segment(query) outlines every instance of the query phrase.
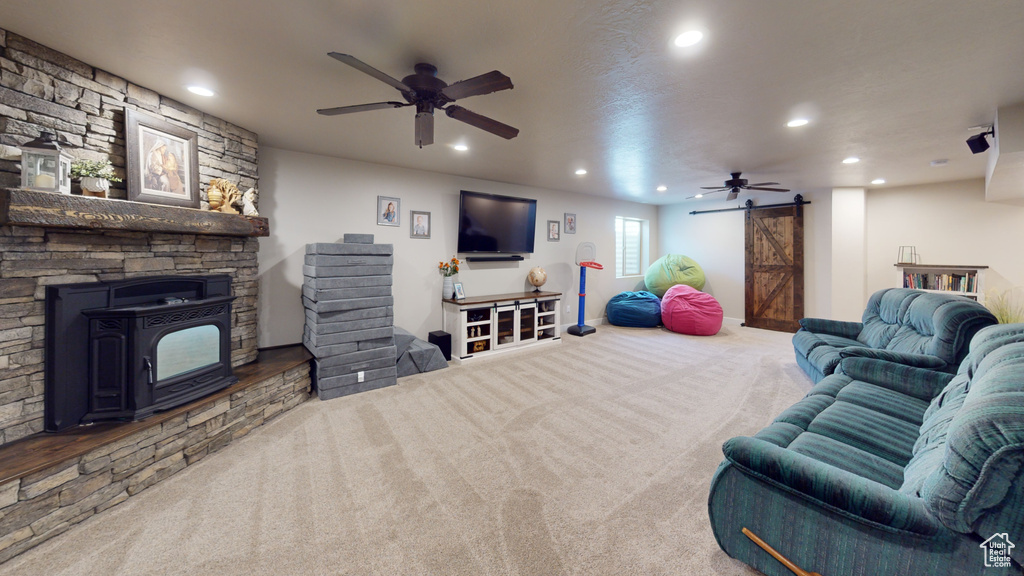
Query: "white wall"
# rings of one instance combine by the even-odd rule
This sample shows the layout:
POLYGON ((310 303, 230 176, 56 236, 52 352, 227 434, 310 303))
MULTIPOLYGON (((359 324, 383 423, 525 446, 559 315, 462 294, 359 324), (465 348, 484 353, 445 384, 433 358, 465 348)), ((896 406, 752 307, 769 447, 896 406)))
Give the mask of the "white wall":
MULTIPOLYGON (((652 255, 652 259, 668 253, 687 255, 697 261, 705 271, 707 283, 703 290, 713 295, 721 303, 726 317, 743 320, 745 315, 744 224, 744 211, 733 211, 707 214, 689 215, 694 210, 711 210, 736 207, 737 202, 686 202, 660 207, 658 216, 661 252, 652 255)), ((804 207, 805 243, 805 316, 828 315, 828 288, 831 255, 828 248, 830 241, 831 202, 827 192, 810 192, 803 195, 811 204, 804 207)), ((757 197, 757 204, 782 203, 792 201, 792 196, 773 195, 757 197)))
POLYGON ((1021 249, 1024 244, 1024 206, 985 201, 985 184, 983 179, 944 183, 873 190, 868 193, 866 205, 867 239, 867 289, 869 294, 879 289, 900 285, 901 280, 894 266, 900 245, 915 245, 922 263, 946 265, 986 265, 990 267, 985 276, 987 288, 998 290, 1024 286, 1024 259, 1021 249))
POLYGON ((866 247, 865 202, 865 190, 861 188, 836 188, 831 193, 831 260, 833 264, 831 272, 831 296, 830 317, 837 320, 860 321, 868 298, 865 275, 866 247))
POLYGON ((259 162, 260 185, 260 213, 270 219, 271 236, 260 240, 259 347, 266 347, 300 342, 304 314, 300 300, 305 244, 316 242, 340 242, 344 233, 374 234, 376 243, 392 243, 395 248, 394 280, 395 324, 425 339, 429 331, 442 329, 440 297, 442 280, 436 265, 456 253, 459 190, 467 190, 538 199, 535 252, 519 263, 466 263, 458 276, 468 295, 499 294, 533 289, 526 282, 527 271, 534 266, 544 267, 549 276, 543 290, 563 293, 562 324, 576 323, 579 268, 573 263, 577 244, 587 240, 596 244, 598 261, 607 267, 602 271, 588 271, 586 319, 600 319, 609 298, 622 291, 635 289, 637 279, 614 279, 614 216, 624 216, 651 220, 651 254, 657 254, 657 207, 573 193, 548 190, 300 153, 261 146, 259 162), (401 198, 401 227, 377 226, 375 216, 377 195, 401 198), (577 234, 563 235, 558 243, 546 241, 546 220, 562 221, 564 212, 577 213, 577 234), (431 239, 410 239, 409 210, 432 212, 431 239))

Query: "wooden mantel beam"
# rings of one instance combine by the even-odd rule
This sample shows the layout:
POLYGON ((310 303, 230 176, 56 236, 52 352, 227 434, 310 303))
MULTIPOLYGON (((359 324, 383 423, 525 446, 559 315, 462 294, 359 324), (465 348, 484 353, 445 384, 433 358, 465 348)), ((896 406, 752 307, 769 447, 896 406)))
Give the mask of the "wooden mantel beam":
POLYGON ((162 205, 13 189, 0 189, 0 225, 29 226, 82 229, 259 237, 269 237, 269 223, 267 218, 253 217, 162 205))

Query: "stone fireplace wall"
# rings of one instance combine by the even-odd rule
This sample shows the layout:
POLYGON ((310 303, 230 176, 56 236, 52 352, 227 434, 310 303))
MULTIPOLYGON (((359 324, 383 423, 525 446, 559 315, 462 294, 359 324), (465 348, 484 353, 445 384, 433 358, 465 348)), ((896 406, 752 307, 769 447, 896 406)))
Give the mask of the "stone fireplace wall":
MULTIPOLYGON (((257 186, 257 138, 256 134, 99 69, 13 33, 0 28, 0 144, 15 148, 39 135, 42 130, 55 131, 73 147, 69 151, 73 156, 95 160, 110 160, 119 176, 124 178, 126 166, 124 109, 129 108, 153 114, 198 134, 200 186, 204 192, 210 178, 225 178, 237 184, 241 190, 257 186)), ((0 187, 20 187, 20 163, 15 159, 0 159, 0 187)), ((124 182, 112 185, 110 197, 127 198, 124 182)))
POLYGON ((43 430, 44 297, 46 285, 117 280, 142 276, 228 274, 232 277, 234 301, 232 312, 232 365, 236 366, 256 360, 256 305, 258 285, 258 241, 254 238, 127 232, 72 231, 48 228, 1 226, 0 231, 0 445, 43 430))
MULTIPOLYGON (((232 329, 232 363, 236 366, 256 359, 257 240, 253 238, 0 226, 0 446, 43 429, 43 402, 44 290, 50 284, 113 280, 151 275, 228 273, 233 277, 234 302, 232 329)), ((213 178, 225 178, 245 189, 258 184, 256 134, 0 28, 0 187, 19 187, 21 167, 13 149, 38 136, 42 130, 55 131, 71 145, 72 156, 112 162, 118 175, 124 177, 126 164, 124 109, 142 110, 197 133, 201 189, 213 178)), ((127 198, 123 182, 112 186, 111 198, 127 198)))

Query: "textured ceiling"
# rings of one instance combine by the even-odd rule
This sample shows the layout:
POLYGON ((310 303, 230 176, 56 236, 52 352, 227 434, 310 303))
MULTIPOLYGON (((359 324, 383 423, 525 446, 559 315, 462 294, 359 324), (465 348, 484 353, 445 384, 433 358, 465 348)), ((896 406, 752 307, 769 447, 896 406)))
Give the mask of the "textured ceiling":
POLYGON ((752 181, 775 180, 797 192, 840 186, 866 186, 880 176, 895 186, 984 176, 985 155, 972 156, 964 142, 970 126, 991 122, 997 107, 1024 101, 1024 6, 1019 0, 810 2, 806 0, 574 1, 515 0, 501 3, 464 0, 418 1, 219 1, 177 0, 173 2, 5 0, 0 11, 0 26, 259 133, 261 145, 472 177, 660 203, 678 202, 740 170, 752 181), (510 142, 437 114, 435 144, 418 150, 413 144, 413 108, 331 117, 317 116, 314 109, 398 99, 396 90, 326 56, 329 51, 349 53, 396 78, 410 74, 416 61, 430 61, 448 83, 497 69, 511 77, 516 89, 458 101, 467 108, 521 129, 520 136, 510 142), (692 27, 703 29, 706 39, 693 49, 674 48, 673 36, 692 27), (218 96, 208 99, 192 95, 183 88, 192 81, 211 84, 218 96), (793 115, 809 116, 811 124, 798 130, 784 127, 793 115), (466 143, 471 150, 458 154, 450 145, 466 143), (841 164, 846 156, 860 156, 858 165, 841 164), (943 168, 929 166, 935 159, 949 159, 943 168), (590 172, 582 178, 572 173, 581 166, 590 172))

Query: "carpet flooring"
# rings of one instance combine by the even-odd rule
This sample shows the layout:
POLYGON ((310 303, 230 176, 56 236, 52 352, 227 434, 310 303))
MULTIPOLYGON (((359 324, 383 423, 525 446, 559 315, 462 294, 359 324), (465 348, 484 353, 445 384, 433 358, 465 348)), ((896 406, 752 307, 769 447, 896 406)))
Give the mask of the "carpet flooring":
POLYGON ((758 573, 720 552, 707 521, 707 496, 711 476, 722 458, 721 443, 732 436, 753 434, 812 386, 794 362, 790 335, 728 325, 715 337, 691 337, 660 330, 600 326, 596 334, 468 362, 444 370, 400 379, 400 385, 329 401, 311 400, 160 484, 0 566, 0 575, 249 575, 253 574, 426 575, 688 575, 749 576, 758 573))

